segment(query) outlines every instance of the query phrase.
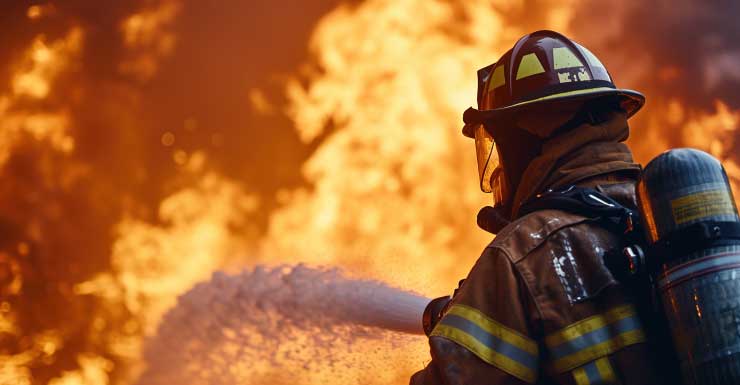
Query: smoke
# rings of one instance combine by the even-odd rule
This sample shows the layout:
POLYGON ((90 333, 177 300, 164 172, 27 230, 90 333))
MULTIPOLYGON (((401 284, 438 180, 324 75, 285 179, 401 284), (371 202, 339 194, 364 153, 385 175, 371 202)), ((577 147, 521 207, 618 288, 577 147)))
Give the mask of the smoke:
MULTIPOLYGON (((145 359, 149 368, 140 380, 140 384, 230 384, 251 382, 256 378, 269 375, 270 383, 308 383, 307 378, 314 377, 317 383, 325 383, 316 376, 330 376, 333 382, 345 375, 348 382, 356 382, 358 373, 389 372, 394 360, 382 360, 384 368, 378 368, 376 357, 382 351, 385 356, 391 349, 408 354, 404 349, 417 340, 401 333, 421 334, 421 315, 429 299, 370 280, 350 279, 338 269, 314 268, 303 265, 271 267, 260 266, 232 275, 216 271, 208 282, 200 283, 179 298, 177 305, 164 316, 157 335, 146 344, 145 359)), ((363 383, 382 383, 380 375, 363 383)))
POLYGON ((641 162, 646 162, 662 150, 672 147, 699 147, 726 162, 738 163, 738 144, 735 138, 737 116, 734 111, 740 106, 740 42, 737 37, 740 33, 740 26, 734 18, 740 9, 740 3, 724 0, 702 1, 687 0, 654 2, 647 6, 641 1, 625 1, 606 4, 598 1, 582 0, 575 9, 569 28, 573 36, 589 48, 606 63, 618 86, 636 89, 648 95, 645 109, 633 119, 633 133, 641 132, 630 142, 641 162))
POLYGON ((605 59, 605 63, 615 64, 619 70, 612 70, 618 80, 629 86, 648 88, 652 99, 678 97, 693 107, 712 108, 715 100, 723 100, 733 108, 740 107, 740 42, 737 37, 740 33, 740 26, 736 21, 736 16, 740 9, 740 3, 724 0, 702 1, 681 0, 677 1, 657 1, 648 7, 640 1, 629 1, 609 4, 609 12, 604 12, 604 3, 595 1, 585 1, 577 7, 571 25, 572 30, 589 46, 594 46, 605 59))

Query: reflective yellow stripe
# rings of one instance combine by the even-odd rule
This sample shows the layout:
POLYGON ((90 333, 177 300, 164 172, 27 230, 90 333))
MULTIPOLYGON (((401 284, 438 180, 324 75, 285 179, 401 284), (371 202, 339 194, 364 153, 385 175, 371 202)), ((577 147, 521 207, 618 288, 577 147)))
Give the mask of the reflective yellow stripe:
POLYGON ((512 345, 533 355, 538 355, 538 345, 532 340, 514 330, 507 327, 490 318, 476 309, 465 305, 457 304, 450 308, 447 314, 459 315, 475 323, 487 332, 512 345))
POLYGON ((607 87, 596 87, 594 88, 585 89, 579 90, 569 91, 556 94, 549 95, 542 97, 514 104, 504 107, 500 108, 500 110, 504 110, 543 101, 551 100, 574 96, 585 95, 599 93, 609 91, 615 91, 613 92, 622 91, 613 88, 607 87))
POLYGON ((432 332, 431 336, 443 337, 451 340, 466 348, 484 361, 528 383, 533 383, 537 380, 539 350, 535 342, 515 331, 491 319, 476 309, 466 306, 457 304, 452 306, 432 332))
POLYGON ((617 351, 624 347, 645 341, 645 336, 634 308, 630 305, 624 305, 613 309, 603 314, 596 315, 577 322, 546 337, 545 341, 552 359, 552 364, 557 372, 564 372, 617 351))
POLYGON ((591 66, 605 68, 605 67, 601 61, 589 50, 587 48, 576 43, 576 44, 585 54, 587 60, 591 66))
POLYGON ((614 385, 619 383, 608 359, 609 358, 603 357, 573 370, 572 373, 576 385, 614 385))
POLYGON ((602 379, 605 384, 618 384, 618 381, 611 365, 607 357, 603 357, 595 361, 596 367, 602 379))
POLYGON ((491 76, 490 84, 489 88, 489 92, 494 90, 494 89, 499 87, 505 85, 505 80, 504 65, 499 65, 495 67, 495 68, 491 76))
POLYGON ((580 367, 573 370, 572 373, 576 385, 591 385, 591 383, 585 371, 585 367, 580 367))
POLYGON ((547 336, 545 341, 548 346, 555 346, 567 341, 572 340, 585 334, 603 327, 608 324, 622 319, 636 315, 634 308, 630 305, 625 305, 614 308, 603 314, 598 314, 574 323, 558 331, 547 336))
POLYGON ((582 67, 584 65, 569 48, 565 47, 557 47, 553 49, 553 55, 554 69, 561 69, 578 67, 582 67))
POLYGON ((535 53, 529 53, 531 54, 524 55, 521 60, 517 71, 516 80, 517 80, 545 72, 545 71, 541 63, 535 53))
POLYGON ((623 348, 635 344, 645 342, 645 336, 643 330, 636 330, 622 334, 606 342, 593 346, 589 349, 584 350, 572 355, 556 361, 553 364, 556 371, 563 372, 575 367, 596 357, 601 357, 615 352, 623 348))

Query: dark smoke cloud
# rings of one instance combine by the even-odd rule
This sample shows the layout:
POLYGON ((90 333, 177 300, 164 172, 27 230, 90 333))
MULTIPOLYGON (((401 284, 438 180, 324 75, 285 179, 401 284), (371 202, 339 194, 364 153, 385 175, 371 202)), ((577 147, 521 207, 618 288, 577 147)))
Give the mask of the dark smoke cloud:
POLYGON ((721 99, 734 108, 740 107, 740 26, 736 16, 740 11, 740 3, 728 0, 701 1, 697 0, 660 1, 648 3, 637 1, 612 2, 607 6, 604 2, 585 0, 578 5, 571 27, 575 33, 586 45, 591 46, 613 67, 612 72, 619 85, 648 89, 653 98, 678 97, 692 105, 701 108, 711 107, 715 99, 721 99))
MULTIPOLYGON (((608 67, 617 85, 642 91, 648 97, 644 110, 633 119, 632 127, 638 130, 651 129, 659 130, 658 136, 671 147, 696 146, 685 139, 696 134, 684 132, 686 120, 698 114, 716 112, 716 102, 721 101, 733 111, 740 107, 740 25, 735 18, 740 10, 740 3, 728 0, 701 1, 697 0, 659 1, 647 3, 639 1, 606 2, 583 0, 577 4, 575 14, 570 26, 575 38, 593 50, 608 67), (669 104, 679 101, 687 114, 676 114, 669 104)), ((630 142, 637 151, 639 161, 645 162, 662 150, 640 139, 649 136, 633 129, 634 135, 630 142)), ((725 132, 722 137, 715 138, 727 147, 722 156, 736 160, 740 144, 733 132, 725 132)))

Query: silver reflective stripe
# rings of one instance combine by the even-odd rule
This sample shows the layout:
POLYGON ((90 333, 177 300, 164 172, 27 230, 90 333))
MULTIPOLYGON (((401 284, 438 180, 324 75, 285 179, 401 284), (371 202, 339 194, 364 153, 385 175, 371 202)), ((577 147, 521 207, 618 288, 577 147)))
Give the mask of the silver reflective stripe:
POLYGON ((607 357, 604 357, 597 360, 592 361, 574 370, 572 374, 576 385, 614 385, 619 383, 607 357))
POLYGON ((563 343, 550 349, 552 356, 556 360, 592 347, 599 344, 606 342, 618 335, 634 330, 640 329, 641 326, 639 320, 633 316, 622 319, 563 343))
POLYGON ((513 345, 508 343, 489 333, 474 323, 460 316, 452 314, 447 314, 440 322, 445 325, 451 326, 461 330, 467 333, 484 345, 500 354, 504 355, 526 367, 534 371, 538 371, 538 357, 527 352, 513 345))
POLYGON ((597 367, 596 366, 596 361, 592 361, 584 366, 584 370, 586 374, 591 385, 596 384, 601 384, 603 380, 602 379, 597 367))
POLYGON ((730 267, 734 265, 740 265, 740 254, 728 254, 730 255, 718 256, 711 256, 689 262, 679 266, 669 271, 664 277, 659 280, 658 285, 660 289, 661 289, 670 284, 679 281, 688 276, 701 273, 705 271, 709 272, 724 267, 730 267))

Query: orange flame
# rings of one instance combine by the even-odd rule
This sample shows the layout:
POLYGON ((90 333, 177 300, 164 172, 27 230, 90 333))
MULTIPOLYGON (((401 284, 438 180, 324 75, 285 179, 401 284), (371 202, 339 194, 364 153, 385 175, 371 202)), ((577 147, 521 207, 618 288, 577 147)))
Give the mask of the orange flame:
POLYGON ((122 22, 121 26, 124 44, 130 48, 129 56, 119 64, 119 69, 122 73, 132 75, 138 80, 143 81, 149 79, 156 73, 159 60, 167 56, 173 51, 176 41, 175 34, 169 30, 179 11, 180 3, 173 1, 164 1, 156 7, 132 15, 122 22))
POLYGON ((72 28, 65 37, 50 44, 46 43, 45 39, 42 35, 35 39, 18 65, 12 80, 12 92, 0 96, 0 114, 3 118, 0 124, 0 167, 4 164, 13 149, 26 135, 36 140, 48 140, 55 150, 70 153, 74 147, 74 139, 66 132, 69 124, 66 111, 46 111, 34 112, 21 107, 25 99, 42 100, 47 98, 54 80, 61 72, 66 70, 82 48, 83 34, 81 28, 72 28))

